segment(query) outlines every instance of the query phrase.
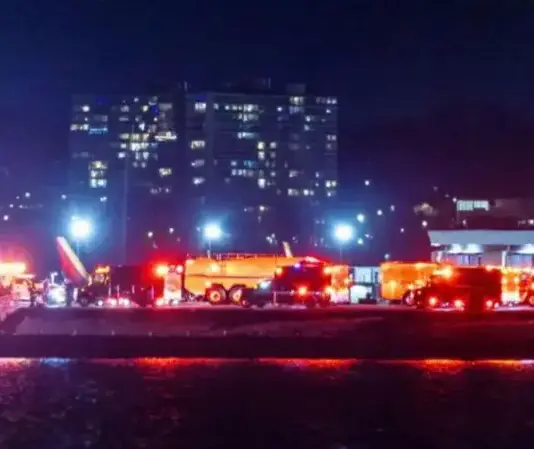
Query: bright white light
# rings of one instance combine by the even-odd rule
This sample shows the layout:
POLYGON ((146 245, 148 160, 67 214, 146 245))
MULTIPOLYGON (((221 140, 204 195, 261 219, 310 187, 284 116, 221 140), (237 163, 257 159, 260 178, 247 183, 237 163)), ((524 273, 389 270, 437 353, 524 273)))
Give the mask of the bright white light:
POLYGON ((380 208, 378 211, 377 209, 377 214, 378 216, 382 216, 383 214, 383 212, 380 208))
POLYGON ((169 228, 169 233, 172 234, 174 233, 174 228, 170 227, 172 228, 169 228))
POLYGON ((148 231, 147 233, 147 237, 150 238, 152 238, 154 234, 152 231, 148 231))
POLYGON ((9 214, 8 216, 7 214, 3 216, 3 220, 6 221, 10 220, 9 219, 9 214))
POLYGON ((363 245, 364 243, 363 239, 361 238, 360 237, 357 241, 358 245, 363 245))
POLYGON ((222 236, 222 230, 218 224, 216 224, 212 223, 205 226, 203 230, 203 234, 205 239, 211 241, 215 240, 219 240, 222 236))
POLYGON ((31 194, 28 192, 26 192, 25 195, 26 198, 30 198, 31 194))
POLYGON ((353 227, 347 224, 340 224, 335 227, 334 231, 334 235, 335 239, 342 243, 344 243, 349 241, 353 238, 354 232, 354 231, 353 227))
POLYGON ((365 186, 369 186, 370 184, 370 180, 365 180, 365 186))
POLYGON ((390 205, 390 209, 393 213, 395 210, 395 205, 390 205))
POLYGON ((391 257, 389 253, 386 253, 384 257, 385 260, 389 260, 390 258, 391 257))
POLYGON ((73 238, 77 240, 82 240, 87 239, 90 235, 92 231, 92 225, 90 221, 86 219, 81 218, 73 217, 71 224, 71 228, 70 230, 73 238))
POLYGON ((405 229, 404 228, 400 228, 400 233, 404 233, 405 231, 405 229))
POLYGON ((426 228, 428 226, 428 222, 425 220, 423 220, 421 224, 422 224, 422 227, 426 228))
POLYGON ((358 214, 357 216, 357 220, 359 223, 363 223, 365 220, 365 216, 362 214, 358 214))

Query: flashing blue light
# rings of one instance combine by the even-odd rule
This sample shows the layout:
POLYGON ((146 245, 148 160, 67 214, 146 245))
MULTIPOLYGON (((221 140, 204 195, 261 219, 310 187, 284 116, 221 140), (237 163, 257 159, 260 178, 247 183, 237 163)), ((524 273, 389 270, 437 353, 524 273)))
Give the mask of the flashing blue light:
POLYGON ((267 280, 266 280, 259 282, 259 288, 262 289, 267 289, 270 285, 271 281, 267 280))

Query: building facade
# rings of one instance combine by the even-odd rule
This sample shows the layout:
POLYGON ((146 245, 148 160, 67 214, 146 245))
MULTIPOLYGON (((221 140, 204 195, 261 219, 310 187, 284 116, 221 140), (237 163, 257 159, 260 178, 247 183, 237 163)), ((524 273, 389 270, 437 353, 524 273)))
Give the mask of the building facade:
POLYGON ((534 200, 530 198, 496 199, 454 199, 445 205, 435 208, 426 208, 429 227, 429 238, 432 248, 432 256, 434 260, 451 262, 463 265, 478 265, 483 264, 522 267, 534 267, 534 200))
POLYGON ((254 85, 232 86, 224 90, 186 93, 185 143, 189 169, 189 190, 194 201, 198 223, 219 218, 230 230, 233 248, 242 245, 255 248, 278 244, 282 240, 288 240, 294 244, 315 245, 321 240, 322 213, 337 196, 338 179, 337 164, 337 97, 312 95, 301 85, 288 87, 284 90, 272 90, 269 81, 254 85))
POLYGON ((109 250, 108 257, 114 260, 126 261, 143 252, 144 247, 154 245, 153 241, 143 241, 154 237, 154 231, 150 227, 161 229, 175 227, 176 197, 178 187, 176 170, 179 165, 178 142, 172 97, 156 96, 78 96, 74 97, 70 130, 69 200, 73 214, 89 214, 94 217, 100 228, 98 245, 109 250))

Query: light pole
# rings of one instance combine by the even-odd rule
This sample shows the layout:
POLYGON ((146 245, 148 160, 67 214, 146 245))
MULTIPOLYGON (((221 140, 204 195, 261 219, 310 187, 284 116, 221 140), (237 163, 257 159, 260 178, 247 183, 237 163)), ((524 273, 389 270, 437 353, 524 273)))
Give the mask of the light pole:
POLYGON ((212 241, 217 241, 222 237, 223 233, 221 227, 215 223, 211 223, 206 225, 203 229, 203 238, 207 241, 208 245, 208 257, 211 257, 211 247, 212 241))
POLYGON ((340 263, 344 262, 343 261, 343 246, 352 240, 354 236, 354 229, 352 225, 342 223, 335 226, 334 231, 334 239, 339 243, 340 263))
POLYGON ((93 229, 91 221, 87 219, 82 218, 78 217, 72 217, 70 225, 70 233, 75 243, 75 247, 76 253, 79 257, 80 251, 80 245, 81 241, 87 240, 91 234, 93 229))

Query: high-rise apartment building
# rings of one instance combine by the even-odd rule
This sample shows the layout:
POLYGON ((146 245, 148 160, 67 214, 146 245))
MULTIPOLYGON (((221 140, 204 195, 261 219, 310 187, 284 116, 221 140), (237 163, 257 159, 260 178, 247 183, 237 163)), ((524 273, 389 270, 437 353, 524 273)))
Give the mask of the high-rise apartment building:
POLYGON ((188 93, 186 97, 185 143, 190 171, 189 182, 192 197, 197 199, 198 211, 207 219, 221 215, 237 230, 240 240, 260 242, 275 242, 283 238, 308 245, 319 240, 318 225, 323 225, 322 212, 336 196, 338 179, 337 164, 337 97, 312 95, 302 85, 290 86, 280 92, 272 89, 267 81, 259 86, 235 86, 226 90, 188 93))
POLYGON ((176 126, 172 99, 159 96, 133 96, 74 96, 70 131, 70 150, 69 197, 72 201, 75 212, 81 210, 84 214, 88 210, 103 217, 107 235, 114 237, 106 244, 113 247, 112 253, 122 253, 121 258, 128 258, 124 253, 129 249, 135 251, 136 245, 148 231, 146 226, 173 227, 174 195, 177 189, 175 171, 178 162, 176 126), (151 223, 146 222, 147 215, 152 217, 151 223))

